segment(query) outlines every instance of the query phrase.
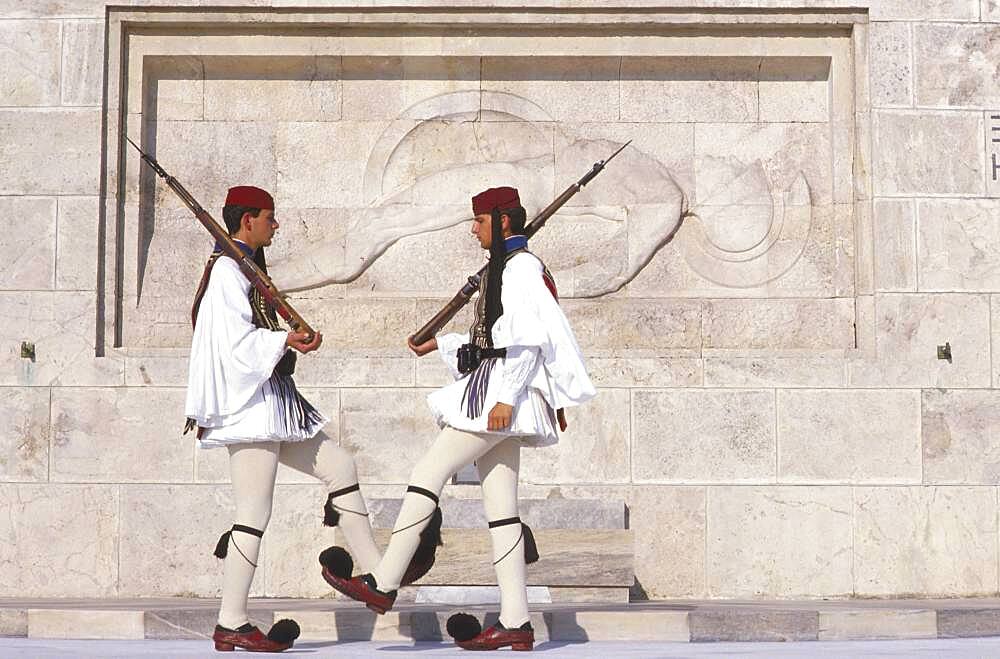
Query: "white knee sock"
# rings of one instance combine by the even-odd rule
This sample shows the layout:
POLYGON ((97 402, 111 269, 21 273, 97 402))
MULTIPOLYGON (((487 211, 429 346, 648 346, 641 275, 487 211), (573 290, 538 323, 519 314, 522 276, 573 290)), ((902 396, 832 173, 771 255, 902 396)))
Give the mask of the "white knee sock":
POLYGON ((237 528, 232 530, 228 543, 225 561, 222 600, 218 620, 219 624, 230 629, 235 629, 248 622, 247 601, 258 561, 261 537, 237 528))
POLYGON ((512 518, 515 522, 494 526, 495 521, 490 523, 490 532, 493 550, 493 561, 501 596, 500 621, 507 628, 519 627, 529 620, 526 586, 526 566, 524 558, 525 545, 519 518, 512 518))
POLYGON ((388 546, 376 568, 371 573, 375 579, 379 590, 386 592, 398 589, 401 581, 416 551, 420 541, 420 533, 429 523, 438 505, 438 498, 436 494, 422 488, 410 486, 405 494, 397 520, 388 546))
POLYGON ((331 509, 336 513, 337 517, 335 526, 340 529, 358 570, 362 573, 367 573, 374 569, 381 557, 381 553, 374 539, 367 508, 359 486, 357 484, 330 493, 327 505, 327 520, 331 509))

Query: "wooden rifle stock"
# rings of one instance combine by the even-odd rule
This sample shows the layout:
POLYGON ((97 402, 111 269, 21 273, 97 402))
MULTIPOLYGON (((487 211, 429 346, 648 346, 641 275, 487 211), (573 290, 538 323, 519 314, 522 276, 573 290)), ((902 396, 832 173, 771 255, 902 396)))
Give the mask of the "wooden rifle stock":
MULTIPOLYGON (((486 273, 488 266, 484 266, 476 273, 468 277, 467 281, 450 301, 410 338, 411 342, 418 346, 425 343, 438 334, 443 327, 467 304, 478 289, 482 278, 486 273)), ((631 139, 606 159, 598 162, 579 180, 573 183, 546 207, 537 214, 525 227, 525 234, 529 239, 542 228, 550 217, 556 213, 564 204, 600 173, 609 162, 631 143, 631 139)))
POLYGON ((165 171, 152 156, 145 153, 131 140, 126 137, 127 141, 138 150, 142 158, 166 183, 181 199, 213 237, 226 255, 235 260, 252 285, 260 292, 263 298, 288 324, 293 331, 307 334, 310 342, 316 333, 311 327, 292 307, 269 278, 251 258, 245 254, 228 233, 194 198, 183 185, 165 171))

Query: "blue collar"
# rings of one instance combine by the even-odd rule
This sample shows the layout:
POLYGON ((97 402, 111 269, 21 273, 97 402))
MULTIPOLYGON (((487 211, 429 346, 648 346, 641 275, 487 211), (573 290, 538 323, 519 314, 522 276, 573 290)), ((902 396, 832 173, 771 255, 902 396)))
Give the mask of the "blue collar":
MULTIPOLYGON (((248 256, 252 257, 256 251, 248 245, 237 239, 233 239, 236 245, 248 256)), ((216 242, 214 250, 218 252, 222 252, 223 250, 221 243, 216 242)))
POLYGON ((518 249, 526 248, 528 240, 526 236, 522 235, 514 235, 505 239, 505 251, 508 253, 512 252, 518 249))

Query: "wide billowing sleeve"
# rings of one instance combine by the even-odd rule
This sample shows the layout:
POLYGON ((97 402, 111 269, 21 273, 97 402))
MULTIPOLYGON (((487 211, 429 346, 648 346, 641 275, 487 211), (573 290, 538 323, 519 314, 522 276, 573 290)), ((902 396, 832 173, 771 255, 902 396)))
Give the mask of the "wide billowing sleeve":
POLYGON ((558 303, 544 283, 542 263, 531 254, 522 254, 511 259, 504 271, 502 299, 503 313, 493 327, 494 346, 508 348, 508 354, 521 355, 520 349, 535 353, 542 363, 543 368, 535 370, 530 385, 539 388, 555 409, 581 404, 597 394, 585 369, 583 357, 569 324, 558 303), (538 382, 539 373, 546 383, 538 382))
POLYGON ((244 407, 256 391, 271 375, 274 368, 286 351, 287 332, 254 327, 248 296, 249 283, 234 261, 222 256, 213 267, 210 280, 200 306, 192 343, 185 414, 206 428, 219 425, 221 418, 232 414, 244 407))
POLYGON ((454 379, 459 379, 462 375, 457 368, 457 353, 460 347, 469 342, 469 334, 450 333, 436 337, 439 356, 448 368, 454 379))

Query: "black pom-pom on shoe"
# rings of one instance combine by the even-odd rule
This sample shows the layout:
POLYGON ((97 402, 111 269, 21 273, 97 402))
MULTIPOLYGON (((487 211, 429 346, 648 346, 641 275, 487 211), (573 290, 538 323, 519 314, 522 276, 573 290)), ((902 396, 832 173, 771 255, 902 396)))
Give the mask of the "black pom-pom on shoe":
POLYGON ((458 642, 464 642, 476 637, 482 632, 482 627, 477 617, 464 613, 458 613, 451 616, 447 621, 446 628, 448 633, 458 642))
POLYGON ((267 633, 267 638, 275 643, 286 644, 290 644, 300 636, 300 627, 294 620, 288 619, 282 619, 275 623, 267 633))
POLYGON ((320 564, 336 576, 343 579, 350 579, 353 571, 353 560, 349 553, 343 548, 338 546, 332 546, 320 552, 319 559, 320 564))

